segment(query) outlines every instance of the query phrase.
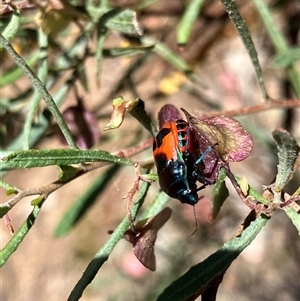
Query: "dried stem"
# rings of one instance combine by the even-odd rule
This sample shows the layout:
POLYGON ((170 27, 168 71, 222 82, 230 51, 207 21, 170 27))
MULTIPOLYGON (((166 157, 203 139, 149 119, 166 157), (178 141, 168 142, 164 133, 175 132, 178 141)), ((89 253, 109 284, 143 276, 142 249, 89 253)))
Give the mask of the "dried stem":
POLYGON ((252 106, 240 108, 235 110, 223 111, 215 111, 207 113, 201 113, 201 118, 206 117, 204 118, 219 116, 226 116, 228 117, 244 115, 248 115, 268 110, 275 109, 293 108, 300 107, 300 101, 299 99, 295 99, 293 100, 288 100, 268 101, 259 105, 252 106))

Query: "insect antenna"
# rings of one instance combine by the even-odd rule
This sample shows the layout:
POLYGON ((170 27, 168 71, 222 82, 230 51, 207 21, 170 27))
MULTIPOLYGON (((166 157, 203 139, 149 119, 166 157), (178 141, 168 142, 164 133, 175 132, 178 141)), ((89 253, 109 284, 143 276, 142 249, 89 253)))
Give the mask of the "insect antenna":
POLYGON ((199 228, 199 226, 196 213, 195 206, 196 205, 193 205, 193 209, 195 222, 195 226, 196 228, 191 235, 192 236, 196 233, 199 228))

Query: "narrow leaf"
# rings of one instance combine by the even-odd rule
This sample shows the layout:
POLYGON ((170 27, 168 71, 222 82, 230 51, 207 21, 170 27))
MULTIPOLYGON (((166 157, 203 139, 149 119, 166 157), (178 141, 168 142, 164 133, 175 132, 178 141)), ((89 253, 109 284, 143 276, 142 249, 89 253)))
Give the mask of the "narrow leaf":
POLYGON ((129 9, 123 10, 117 9, 113 9, 103 17, 108 19, 104 23, 106 27, 110 29, 119 31, 120 32, 134 36, 141 36, 142 34, 142 30, 137 20, 136 13, 135 11, 129 9))
MULTIPOLYGON (((15 187, 10 184, 6 182, 1 178, 0 179, 0 187, 4 188, 4 189, 9 191, 12 192, 17 192, 17 191, 16 187, 15 187)), ((10 194, 12 194, 11 192, 10 194)))
POLYGON ((188 7, 186 8, 181 20, 180 20, 177 31, 177 42, 179 46, 182 46, 186 44, 189 39, 192 29, 200 12, 202 6, 204 2, 204 0, 194 0, 189 2, 188 7))
POLYGON ((44 196, 38 196, 38 197, 32 200, 30 204, 33 206, 37 206, 44 200, 44 196))
POLYGON ((184 73, 191 81, 203 86, 202 82, 200 78, 192 69, 180 56, 173 52, 164 43, 160 42, 149 36, 145 36, 141 38, 143 44, 148 45, 155 45, 154 52, 165 60, 173 66, 184 73))
MULTIPOLYGON (((127 215, 114 231, 104 245, 98 252, 89 264, 84 272, 82 276, 75 286, 67 300, 72 301, 79 300, 82 295, 85 288, 89 285, 96 275, 104 263, 108 260, 109 256, 113 250, 119 240, 123 238, 124 234, 129 227, 130 223, 127 215)), ((148 191, 149 183, 142 183, 139 190, 139 193, 132 207, 132 212, 133 216, 135 216, 148 191)))
MULTIPOLYGON (((97 64, 96 77, 96 82, 100 87, 100 77, 102 69, 103 63, 103 51, 104 45, 107 35, 107 29, 104 27, 98 29, 98 36, 96 52, 96 60, 97 64)), ((102 24, 98 25, 101 26, 101 25, 102 24)))
POLYGON ((294 137, 285 130, 281 128, 277 128, 272 134, 275 140, 277 145, 279 162, 278 167, 278 171, 275 182, 276 186, 275 190, 280 191, 284 188, 293 172, 295 163, 299 155, 300 148, 296 141, 294 137))
POLYGON ((231 264, 238 256, 255 238, 268 221, 268 219, 261 216, 251 223, 249 227, 245 229, 239 237, 236 237, 224 244, 223 247, 203 261, 193 267, 185 274, 176 280, 168 287, 164 291, 158 298, 157 301, 182 301, 195 294, 200 290, 205 288, 209 283, 223 271, 228 268, 231 264))
POLYGON ((36 206, 32 211, 25 222, 23 224, 20 228, 14 235, 8 243, 0 252, 0 267, 1 267, 6 263, 9 258, 16 250, 25 237, 26 236, 33 225, 41 209, 41 206, 36 206))
POLYGON ((44 150, 39 150, 17 151, 9 153, 9 155, 0 158, 3 163, 1 167, 27 168, 48 166, 51 165, 63 165, 76 164, 88 162, 109 162, 127 165, 133 165, 132 161, 128 159, 122 158, 112 155, 108 152, 97 150, 87 150, 65 149, 42 149, 44 150))
POLYGON ((221 0, 230 18, 234 24, 248 52, 255 70, 258 81, 264 98, 267 99, 268 95, 264 84, 262 72, 257 55, 257 53, 251 37, 247 27, 244 21, 238 11, 233 0, 221 0))
MULTIPOLYGON (((278 22, 273 18, 271 10, 268 6, 267 2, 264 0, 252 0, 255 5, 263 23, 264 23, 266 29, 278 53, 281 53, 287 51, 288 45, 282 33, 278 27, 278 22)), ((299 73, 295 67, 296 66, 290 66, 287 71, 290 81, 298 98, 300 97, 300 84, 299 86, 300 78, 299 73)))
POLYGON ((290 48, 285 51, 281 53, 276 55, 273 61, 273 64, 277 67, 285 68, 290 66, 297 62, 298 61, 300 61, 300 47, 293 47, 295 48, 290 48))
MULTIPOLYGON (((29 111, 26 120, 24 127, 23 141, 23 145, 22 149, 27 150, 30 148, 29 144, 31 131, 35 116, 38 111, 38 107, 40 103, 41 98, 39 92, 35 90, 30 101, 29 111)), ((40 51, 39 56, 39 64, 37 74, 38 78, 43 82, 46 82, 48 75, 48 65, 47 61, 48 53, 48 36, 43 32, 41 28, 38 31, 38 39, 40 51)))
MULTIPOLYGON (((21 69, 17 67, 12 70, 9 71, 4 74, 1 74, 0 88, 11 84, 15 82, 24 75, 24 74, 21 69)), ((39 59, 39 53, 38 51, 34 51, 27 59, 26 57, 26 62, 30 68, 34 67, 38 61, 39 59)))
POLYGON ((297 230, 299 235, 300 235, 300 216, 299 212, 298 212, 292 208, 288 206, 284 207, 284 209, 285 212, 291 220, 294 225, 295 226, 297 230))
MULTIPOLYGON (((6 28, 3 30, 2 35, 9 41, 11 41, 15 36, 20 26, 20 10, 15 5, 16 9, 13 12, 12 18, 6 28)), ((3 45, 0 44, 0 52, 3 48, 3 45)))
POLYGON ((258 13, 259 13, 267 31, 273 42, 278 52, 280 53, 288 49, 287 44, 277 25, 277 23, 274 19, 272 15, 271 10, 266 1, 264 0, 252 0, 254 4, 257 8, 258 13))
POLYGON ((229 193, 225 183, 226 173, 225 169, 221 168, 216 184, 214 186, 212 194, 212 219, 216 218, 223 204, 228 197, 229 193))
POLYGON ((103 55, 106 57, 118 57, 125 56, 127 57, 145 53, 147 51, 149 51, 153 49, 155 47, 152 45, 148 46, 138 46, 120 47, 104 49, 103 51, 103 55))
POLYGON ((143 100, 139 99, 137 104, 130 112, 130 114, 140 122, 152 135, 153 136, 155 136, 157 134, 157 130, 155 126, 152 122, 151 119, 147 113, 145 109, 145 104, 143 100))
POLYGON ((5 214, 6 214, 10 211, 11 207, 9 206, 0 204, 0 218, 3 218, 5 214))
POLYGON ((58 168, 59 172, 59 176, 58 177, 60 181, 67 181, 75 177, 80 171, 80 169, 73 166, 67 165, 59 165, 58 168))

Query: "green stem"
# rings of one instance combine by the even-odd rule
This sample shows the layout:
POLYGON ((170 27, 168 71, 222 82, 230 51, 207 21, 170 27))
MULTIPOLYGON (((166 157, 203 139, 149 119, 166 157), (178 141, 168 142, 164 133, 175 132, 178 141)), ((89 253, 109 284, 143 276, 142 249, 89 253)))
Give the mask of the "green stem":
MULTIPOLYGON (((46 80, 48 72, 47 62, 48 50, 47 52, 48 44, 48 39, 47 35, 43 32, 41 28, 40 27, 38 31, 40 51, 39 56, 40 65, 39 66, 37 75, 39 79, 43 82, 46 82, 46 80)), ((40 96, 39 91, 35 90, 31 100, 31 104, 27 118, 24 126, 23 145, 23 150, 28 150, 30 146, 30 135, 32 127, 33 120, 40 101, 40 96)))
POLYGON ((56 120, 58 124, 70 147, 76 149, 78 148, 67 125, 64 120, 62 115, 55 103, 52 97, 47 90, 43 82, 37 77, 33 71, 19 55, 0 32, 0 45, 5 48, 14 60, 19 67, 24 73, 31 81, 36 90, 40 93, 41 96, 45 101, 50 111, 56 120))

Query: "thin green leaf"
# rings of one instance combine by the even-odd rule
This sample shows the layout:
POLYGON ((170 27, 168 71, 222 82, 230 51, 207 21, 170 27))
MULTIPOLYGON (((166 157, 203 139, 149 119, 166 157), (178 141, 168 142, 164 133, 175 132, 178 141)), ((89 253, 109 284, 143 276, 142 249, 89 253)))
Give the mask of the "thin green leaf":
POLYGON ((155 47, 153 46, 130 46, 128 47, 124 47, 104 49, 103 51, 103 55, 106 57, 116 57, 127 56, 125 57, 134 56, 140 54, 142 54, 153 49, 155 47))
POLYGON ((289 217, 296 228, 298 232, 299 236, 300 234, 300 217, 299 212, 298 212, 292 208, 288 206, 284 207, 284 210, 288 217, 289 217))
POLYGON ((108 32, 107 28, 111 28, 106 24, 114 23, 111 20, 117 19, 123 11, 120 9, 113 9, 109 8, 107 1, 101 1, 99 5, 94 5, 93 3, 89 3, 86 8, 97 24, 97 41, 96 60, 97 64, 96 79, 97 84, 100 85, 100 77, 102 69, 103 63, 103 55, 104 57, 103 51, 105 42, 108 32))
POLYGON ((133 164, 130 159, 121 158, 113 155, 107 152, 98 150, 86 150, 64 149, 45 149, 41 150, 37 150, 19 151, 9 153, 8 155, 0 158, 1 161, 3 162, 2 167, 25 168, 40 167, 52 165, 61 165, 78 164, 88 162, 108 162, 115 163, 132 166, 133 164))
MULTIPOLYGON (((46 82, 47 77, 48 73, 47 61, 48 53, 48 36, 43 32, 42 28, 39 28, 38 33, 38 38, 40 51, 39 56, 39 65, 37 75, 42 82, 46 82)), ((40 93, 36 90, 35 90, 31 100, 31 102, 29 110, 24 127, 23 142, 23 150, 28 150, 30 147, 29 143, 30 141, 30 134, 34 118, 41 99, 40 93)))
POLYGON ((59 165, 58 168, 59 172, 59 176, 58 177, 60 181, 68 182, 67 181, 74 178, 80 171, 80 169, 74 166, 66 165, 59 165))
POLYGON ((104 27, 98 29, 98 38, 97 42, 96 59, 97 63, 96 80, 97 84, 100 85, 100 77, 102 69, 103 61, 103 51, 104 45, 107 35, 107 29, 104 27))
POLYGON ((300 77, 299 73, 295 67, 296 66, 292 66, 287 69, 287 73, 289 77, 291 83, 293 87, 295 93, 298 98, 300 98, 300 87, 299 83, 300 81, 300 77))
POLYGON ((1 267, 6 263, 9 258, 16 250, 25 237, 26 236, 33 225, 41 209, 41 206, 35 206, 27 219, 20 228, 14 235, 4 248, 0 251, 0 267, 1 267))
MULTIPOLYGON (((12 70, 7 72, 7 73, 1 75, 0 87, 4 87, 11 84, 15 82, 25 74, 19 69, 21 68, 16 68, 12 70)), ((33 52, 26 60, 26 62, 30 68, 33 68, 35 66, 39 59, 39 52, 37 51, 35 52, 33 52)))
POLYGON ((6 214, 10 211, 11 207, 9 206, 0 204, 0 218, 3 218, 5 214, 6 214))
POLYGON ((276 67, 280 67, 284 68, 288 67, 292 65, 298 61, 300 61, 300 47, 292 47, 294 48, 290 48, 285 51, 281 53, 276 55, 273 61, 274 66, 276 67))
POLYGON ((44 196, 41 195, 36 198, 32 200, 30 204, 33 206, 37 206, 41 204, 45 199, 44 196))
POLYGON ((223 204, 228 197, 229 195, 228 189, 227 189, 225 181, 226 175, 226 170, 222 168, 220 171, 216 184, 214 186, 212 194, 212 217, 214 220, 217 216, 223 204))
MULTIPOLYGON (((257 8, 257 10, 260 15, 263 22, 278 53, 283 53, 288 50, 288 45, 278 27, 276 22, 273 17, 270 9, 267 4, 265 0, 253 0, 253 1, 257 8)), ((300 88, 299 81, 300 83, 300 78, 299 74, 294 66, 288 67, 288 75, 297 97, 300 97, 300 88)))
POLYGON ((82 86, 85 90, 86 92, 89 91, 89 81, 86 73, 88 70, 85 65, 84 67, 84 62, 80 62, 77 66, 76 70, 78 78, 82 86))
MULTIPOLYGON (((85 289, 91 282, 94 278, 104 263, 108 260, 109 256, 113 250, 119 240, 123 238, 124 234, 130 225, 127 215, 114 231, 104 245, 98 252, 89 264, 84 272, 82 276, 75 286, 67 300, 72 301, 79 300, 82 294, 85 289)), ((145 182, 141 184, 135 203, 132 205, 132 210, 133 218, 136 214, 148 191, 150 184, 145 182)))
POLYGON ((154 181, 158 181, 158 175, 154 173, 150 173, 148 174, 143 174, 142 177, 147 180, 154 182, 154 181))
POLYGON ((190 1, 187 7, 184 12, 184 13, 179 23, 177 31, 177 43, 180 47, 181 46, 185 45, 188 41, 194 25, 199 14, 202 6, 204 2, 204 0, 194 0, 190 1))
POLYGON ((17 188, 6 182, 1 178, 0 179, 0 187, 4 188, 6 190, 13 191, 17 192, 17 188))
POLYGON ((278 172, 276 178, 275 184, 276 184, 275 190, 279 192, 284 188, 293 172, 295 162, 299 155, 300 148, 295 138, 282 128, 277 128, 272 134, 275 140, 277 145, 279 162, 278 166, 278 172))
POLYGON ((259 13, 264 24, 276 48, 279 53, 285 52, 286 51, 288 47, 286 42, 277 25, 273 17, 270 9, 267 4, 265 0, 252 0, 255 5, 257 8, 258 13, 259 13))
POLYGON ((134 36, 140 36, 142 35, 142 31, 139 24, 138 23, 136 15, 136 12, 130 9, 120 10, 122 9, 113 9, 107 13, 103 16, 104 23, 106 27, 112 30, 116 30, 120 32, 134 36))
POLYGON ((83 53, 87 46, 87 44, 89 40, 86 36, 80 36, 71 46, 66 49, 64 49, 64 55, 58 56, 55 61, 54 65, 49 66, 50 70, 55 70, 53 71, 64 69, 72 68, 74 63, 74 59, 78 58, 79 55, 83 53))
POLYGON ((158 298, 157 301, 182 301, 195 294, 206 287, 212 280, 231 265, 231 264, 238 256, 255 238, 268 221, 267 218, 259 217, 251 223, 249 227, 245 229, 239 237, 236 237, 224 244, 223 247, 203 261, 193 267, 185 274, 175 281, 168 287, 164 291, 158 298))
POLYGON ((155 126, 145 110, 145 104, 143 100, 139 99, 137 105, 135 105, 130 112, 130 114, 135 118, 151 133, 153 137, 157 135, 157 131, 156 126, 155 126))
POLYGON ((244 21, 238 11, 233 0, 221 0, 230 18, 234 24, 248 52, 255 70, 258 81, 264 98, 267 100, 268 96, 264 83, 262 72, 257 55, 257 53, 251 37, 247 27, 244 21))
POLYGON ((160 1, 158 0, 140 0, 136 5, 138 11, 142 10, 147 7, 154 3, 160 1))
POLYGON ((141 41, 146 45, 155 45, 155 47, 153 51, 158 55, 164 59, 177 69, 183 72, 191 81, 203 86, 201 79, 199 77, 192 69, 181 57, 170 50, 164 43, 160 42, 149 36, 142 36, 141 41))
POLYGON ((95 21, 93 22, 98 22, 101 17, 106 13, 111 10, 107 4, 107 1, 105 0, 106 1, 101 1, 100 4, 95 3, 92 1, 84 1, 86 11, 87 11, 89 16, 95 21))
MULTIPOLYGON (((3 31, 2 34, 8 41, 11 41, 15 36, 20 26, 20 10, 19 10, 16 5, 16 9, 13 12, 12 18, 11 19, 9 23, 3 31)), ((0 52, 3 48, 3 44, 2 46, 0 42, 0 52)))
POLYGON ((90 186, 71 206, 63 216, 60 221, 55 231, 55 236, 60 237, 66 235, 81 219, 84 215, 91 207, 95 202, 100 195, 114 178, 115 173, 120 169, 120 165, 114 165, 98 177, 90 186))

